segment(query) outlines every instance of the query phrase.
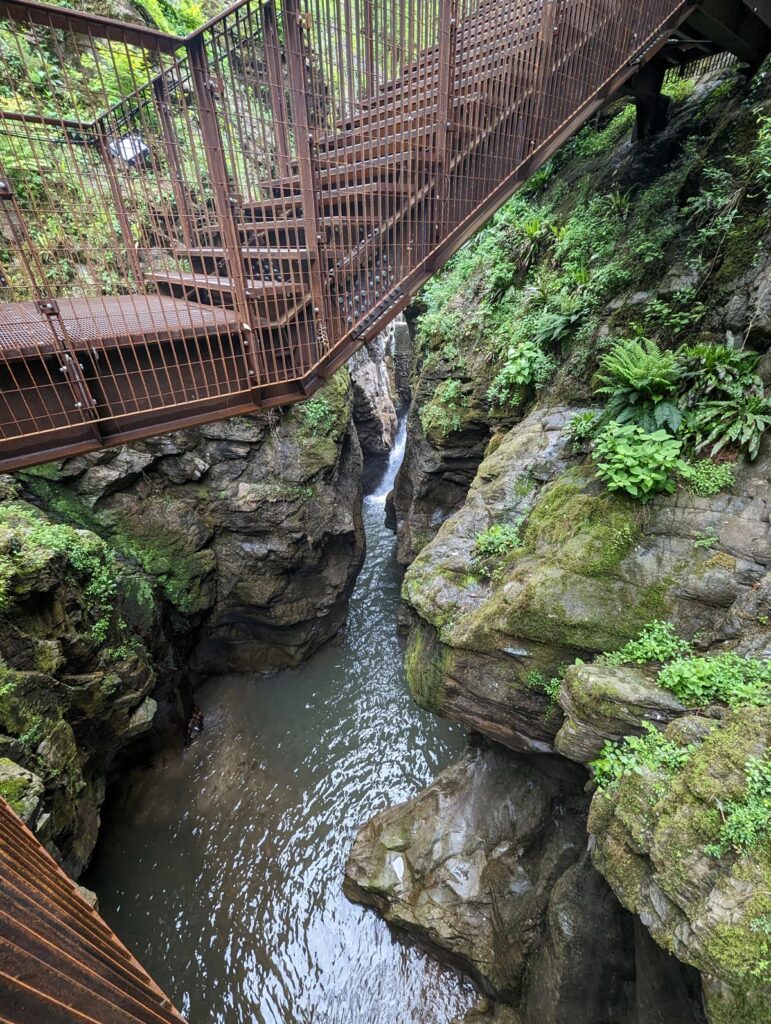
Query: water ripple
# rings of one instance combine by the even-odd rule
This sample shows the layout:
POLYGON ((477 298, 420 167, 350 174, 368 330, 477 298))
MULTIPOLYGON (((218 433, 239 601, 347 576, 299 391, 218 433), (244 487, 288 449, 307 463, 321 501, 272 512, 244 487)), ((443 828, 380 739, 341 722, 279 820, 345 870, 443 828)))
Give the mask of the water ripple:
POLYGON ((376 915, 348 902, 341 893, 343 865, 357 827, 379 809, 412 796, 458 755, 463 745, 462 732, 414 707, 407 693, 395 620, 400 581, 394 558, 394 540, 382 527, 383 503, 403 450, 404 430, 382 482, 364 504, 369 551, 353 597, 344 644, 322 652, 301 669, 260 678, 228 677, 213 681, 199 693, 207 728, 190 749, 134 776, 119 818, 107 825, 89 882, 96 889, 105 917, 195 1024, 446 1024, 473 1001, 471 985, 390 931, 376 915))

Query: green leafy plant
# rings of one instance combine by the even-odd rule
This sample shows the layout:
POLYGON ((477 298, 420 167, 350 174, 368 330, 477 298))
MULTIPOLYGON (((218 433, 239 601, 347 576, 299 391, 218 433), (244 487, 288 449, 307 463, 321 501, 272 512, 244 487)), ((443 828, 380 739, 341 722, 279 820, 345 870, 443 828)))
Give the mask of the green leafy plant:
POLYGON ((718 464, 709 459, 702 459, 695 462, 685 461, 679 471, 681 477, 690 492, 701 497, 708 497, 731 488, 734 482, 734 466, 729 462, 718 464))
POLYGON ((567 434, 572 443, 573 451, 580 451, 585 444, 593 437, 596 431, 599 417, 597 413, 590 410, 576 414, 571 420, 567 427, 567 434))
POLYGON ((717 702, 733 707, 746 706, 761 706, 771 702, 771 664, 729 652, 713 656, 686 658, 673 661, 663 667, 658 676, 658 684, 673 693, 684 705, 692 707, 704 707, 717 702))
POLYGON ((660 620, 655 620, 645 625, 636 639, 628 642, 617 651, 604 653, 602 657, 604 663, 616 666, 626 664, 644 664, 654 662, 664 663, 676 658, 681 658, 691 652, 691 645, 679 636, 671 623, 660 620))
POLYGON ((474 549, 474 567, 482 576, 489 577, 493 576, 498 563, 502 561, 521 544, 520 523, 506 524, 499 523, 491 526, 483 532, 476 535, 474 549))
POLYGON ((492 404, 500 406, 515 406, 523 401, 528 387, 540 387, 547 381, 555 367, 554 361, 533 340, 522 340, 510 346, 505 360, 488 390, 488 398, 492 404))
POLYGON ((711 535, 698 538, 694 541, 694 547, 698 549, 709 549, 713 547, 718 543, 719 539, 717 536, 711 535))
POLYGON ((616 342, 602 360, 596 379, 599 385, 595 393, 609 396, 604 415, 605 421, 614 420, 621 424, 634 423, 650 433, 664 426, 674 433, 679 427, 683 415, 674 400, 677 383, 677 366, 675 354, 661 350, 655 341, 645 338, 628 338, 616 342))
POLYGON ((622 491, 644 503, 651 499, 656 493, 672 493, 675 489, 675 473, 680 467, 681 442, 660 429, 650 434, 635 424, 622 425, 614 421, 608 424, 599 435, 593 454, 597 475, 611 491, 622 491))
POLYGON ((589 764, 598 788, 602 790, 614 789, 624 778, 634 774, 643 774, 648 771, 672 777, 686 764, 693 750, 693 745, 683 746, 669 739, 649 722, 642 722, 643 734, 639 736, 628 736, 618 742, 607 741, 597 759, 589 764))
POLYGON ((309 432, 328 432, 334 424, 334 411, 331 404, 325 396, 316 396, 299 405, 297 413, 305 430, 309 432))
POLYGON ((419 415, 421 423, 426 434, 436 434, 443 436, 460 430, 462 425, 461 415, 462 411, 468 404, 468 399, 463 390, 462 382, 455 378, 449 378, 438 385, 431 399, 420 411, 419 415))
POLYGON ((544 673, 534 670, 529 672, 525 681, 528 689, 544 694, 549 700, 548 715, 558 705, 561 686, 566 666, 562 665, 557 670, 557 675, 547 678, 544 673))
MULTIPOLYGON (((745 764, 746 788, 742 799, 728 801, 721 807, 722 821, 718 842, 707 847, 707 852, 715 856, 721 856, 730 849, 739 854, 748 853, 771 835, 771 757, 767 754, 764 758, 752 757, 745 764)), ((767 934, 771 934, 771 919, 769 919, 767 934)))
POLYGON ((750 351, 744 351, 723 343, 700 343, 681 347, 676 353, 678 376, 685 385, 685 405, 692 407, 704 401, 733 395, 750 390, 762 393, 762 383, 755 373, 760 354, 750 351))
POLYGON ((713 457, 729 444, 744 449, 751 461, 757 457, 764 432, 771 424, 771 400, 763 395, 742 393, 726 399, 705 402, 695 408, 688 417, 685 427, 685 435, 698 452, 708 447, 713 457))

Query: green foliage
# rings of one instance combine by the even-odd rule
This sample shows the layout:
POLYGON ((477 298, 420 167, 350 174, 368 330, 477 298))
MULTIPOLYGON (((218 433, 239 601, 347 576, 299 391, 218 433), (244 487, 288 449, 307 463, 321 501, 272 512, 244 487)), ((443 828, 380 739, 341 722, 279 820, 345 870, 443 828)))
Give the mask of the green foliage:
POLYGON ((757 134, 754 146, 749 153, 739 158, 738 164, 740 168, 749 178, 751 183, 758 188, 765 199, 771 199, 771 115, 757 111, 757 134))
POLYGON ((496 564, 506 559, 508 555, 521 545, 520 524, 499 524, 493 525, 475 537, 475 548, 474 567, 482 576, 489 577, 494 575, 496 564))
POLYGON ((45 566, 53 553, 64 555, 74 582, 83 595, 84 601, 92 619, 90 634, 94 641, 101 643, 107 638, 112 620, 114 596, 117 588, 118 567, 113 554, 99 538, 65 525, 50 523, 25 505, 9 503, 0 506, 0 612, 10 609, 13 602, 13 584, 16 579, 29 576, 45 566))
POLYGON ((681 442, 660 429, 651 433, 634 424, 622 425, 613 421, 604 428, 598 437, 593 455, 597 468, 597 475, 611 491, 622 491, 644 503, 651 499, 655 493, 672 493, 675 489, 675 473, 681 465, 680 455, 681 442))
POLYGON ((422 426, 426 434, 444 436, 460 430, 462 426, 461 412, 468 405, 468 398, 464 395, 461 381, 454 378, 449 378, 438 385, 430 401, 420 409, 419 415, 422 426))
POLYGON ((674 293, 669 301, 654 298, 647 303, 644 316, 645 328, 665 337, 677 337, 690 330, 702 320, 706 312, 706 307, 704 303, 696 299, 695 288, 687 287, 674 293))
POLYGON ((755 373, 760 357, 758 353, 736 349, 730 345, 719 343, 700 343, 681 347, 677 352, 677 366, 678 378, 684 386, 685 405, 693 407, 704 401, 734 396, 749 390, 762 393, 762 383, 755 373))
POLYGON ((719 539, 716 535, 707 535, 694 540, 694 548, 701 549, 709 549, 713 547, 718 543, 719 539))
POLYGON ((685 427, 685 435, 698 452, 708 447, 714 456, 729 444, 744 449, 751 461, 757 457, 764 432, 771 424, 771 399, 761 394, 744 392, 728 398, 701 403, 688 417, 685 427))
POLYGON ((313 434, 321 433, 326 434, 333 429, 336 419, 334 409, 328 398, 322 395, 314 397, 298 405, 297 413, 302 423, 302 431, 313 434))
POLYGON ((542 672, 535 670, 529 672, 526 678, 526 686, 530 689, 544 694, 549 699, 549 711, 558 705, 560 690, 566 666, 560 666, 557 675, 547 678, 542 672))
POLYGON ((654 340, 643 338, 627 338, 614 343, 610 351, 602 358, 596 380, 600 384, 595 393, 609 396, 604 415, 605 420, 614 420, 621 424, 634 423, 650 433, 664 426, 674 433, 680 425, 682 414, 672 399, 677 385, 677 367, 675 354, 661 350, 654 340))
POLYGON ((141 9, 151 23, 164 32, 171 34, 186 35, 192 32, 206 21, 206 16, 201 5, 193 0, 134 0, 135 4, 141 9))
POLYGON ((685 482, 687 489, 692 493, 701 497, 707 497, 730 489, 734 482, 734 466, 730 463, 717 464, 709 459, 702 459, 695 462, 684 462, 680 468, 680 476, 685 482))
POLYGON ((717 702, 733 707, 746 706, 761 706, 771 702, 771 664, 729 652, 713 656, 678 659, 664 666, 658 676, 657 683, 675 694, 682 703, 690 707, 704 707, 717 702))
POLYGON ((673 778, 687 762, 694 749, 693 745, 683 746, 669 739, 649 722, 642 722, 644 733, 640 736, 628 736, 619 742, 606 742, 598 758, 590 764, 598 788, 602 790, 614 789, 626 776, 648 772, 660 773, 673 778))
POLYGON ((573 450, 578 451, 593 437, 597 429, 599 419, 598 414, 590 410, 574 415, 567 427, 566 433, 572 443, 573 450))
MULTIPOLYGON (((767 754, 763 759, 755 757, 748 760, 745 765, 746 787, 744 795, 741 799, 728 801, 721 806, 722 822, 718 842, 707 847, 707 852, 719 857, 730 849, 739 854, 748 853, 771 836, 771 757, 767 754)), ((769 919, 765 926, 766 934, 771 935, 771 918, 766 914, 769 919)))
POLYGON ((655 620, 646 625, 635 640, 630 641, 617 651, 602 654, 602 659, 605 664, 616 666, 633 663, 641 665, 653 662, 665 663, 690 653, 692 645, 678 636, 673 625, 667 621, 655 620))
POLYGON ((581 158, 592 158, 604 155, 614 148, 624 135, 631 131, 635 118, 635 109, 632 104, 628 104, 603 128, 598 131, 593 124, 586 125, 578 134, 571 144, 571 154, 581 158))
POLYGON ((556 366, 555 361, 545 353, 535 341, 523 340, 509 347, 505 361, 495 377, 488 391, 488 398, 491 403, 500 406, 516 406, 523 401, 528 387, 541 387, 550 377, 556 366))

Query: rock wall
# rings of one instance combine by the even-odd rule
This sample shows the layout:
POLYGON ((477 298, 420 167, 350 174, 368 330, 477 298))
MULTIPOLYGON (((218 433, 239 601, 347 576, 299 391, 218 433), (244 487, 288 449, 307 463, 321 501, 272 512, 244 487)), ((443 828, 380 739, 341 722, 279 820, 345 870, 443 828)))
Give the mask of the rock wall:
POLYGON ((71 873, 79 874, 95 846, 109 767, 126 746, 170 718, 180 738, 192 687, 206 675, 270 670, 300 663, 340 630, 365 549, 361 513, 361 451, 353 421, 353 393, 347 373, 342 370, 313 400, 285 412, 238 418, 33 469, 5 480, 0 512, 0 789, 71 873))
POLYGON ((596 475, 588 444, 570 428, 576 416, 599 406, 594 375, 613 339, 648 334, 665 347, 724 342, 759 353, 761 379, 771 383, 771 244, 766 197, 746 178, 758 129, 769 110, 767 67, 750 84, 731 73, 701 80, 677 95, 670 124, 658 139, 632 145, 618 107, 527 188, 530 205, 505 208, 429 292, 419 328, 406 453, 393 501, 410 632, 406 659, 409 683, 416 702, 485 736, 484 743, 412 802, 381 813, 358 834, 347 870, 347 891, 472 974, 493 1000, 469 1013, 467 1021, 670 1021, 742 1024, 771 1020, 769 812, 752 853, 716 843, 727 808, 748 793, 748 767, 771 750, 767 706, 729 710, 724 703, 694 711, 656 683, 658 665, 607 665, 598 655, 621 647, 654 620, 666 621, 701 654, 729 653, 771 659, 771 446, 767 432, 754 461, 728 447, 734 482, 706 495, 680 478, 675 492, 644 504, 608 491, 596 475), (597 788, 589 809, 565 762, 587 765, 612 741, 648 734, 651 725, 663 731, 675 764, 637 761, 615 785, 597 788), (734 205, 717 243, 710 231, 730 184, 734 205), (536 802, 554 794, 556 762, 563 770, 558 818, 536 802), (549 899, 537 898, 546 876, 549 899), (595 990, 598 968, 609 971, 595 990))
POLYGON ((23 484, 46 508, 93 529, 156 580, 174 610, 179 631, 195 633, 190 668, 199 675, 261 671, 299 664, 341 628, 346 616, 347 600, 363 559, 364 541, 361 519, 361 451, 352 421, 353 397, 348 374, 343 370, 312 400, 287 412, 241 417, 78 458, 20 475, 23 484))
POLYGON ((74 876, 86 865, 96 841, 107 771, 117 753, 151 729, 161 702, 161 717, 178 711, 174 688, 177 653, 174 636, 155 587, 140 570, 117 559, 112 549, 93 533, 52 522, 43 512, 23 501, 11 479, 4 477, 0 519, 0 792, 74 876))

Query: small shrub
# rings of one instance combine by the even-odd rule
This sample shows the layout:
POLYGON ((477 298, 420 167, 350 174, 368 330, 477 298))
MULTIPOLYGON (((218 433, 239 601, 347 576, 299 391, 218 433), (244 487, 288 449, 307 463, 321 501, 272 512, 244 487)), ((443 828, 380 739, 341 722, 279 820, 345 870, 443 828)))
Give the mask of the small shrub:
POLYGON ((711 535, 698 538, 694 541, 694 547, 698 549, 709 549, 713 547, 718 543, 719 539, 717 536, 711 535))
POLYGON ((738 161, 740 168, 760 190, 765 199, 771 199, 771 115, 758 113, 758 130, 755 144, 750 152, 738 161))
POLYGON ((635 774, 642 774, 646 771, 661 772, 671 778, 686 764, 693 750, 693 745, 682 746, 668 739, 649 722, 642 722, 644 733, 640 736, 629 736, 616 743, 607 741, 597 759, 590 764, 598 789, 605 790, 615 788, 623 778, 635 774))
POLYGON ((598 425, 598 414, 592 411, 587 411, 577 414, 573 417, 567 427, 567 434, 572 443, 573 451, 580 451, 585 444, 593 437, 598 425))
POLYGON ((488 391, 488 398, 491 403, 498 406, 517 405, 524 399, 527 387, 539 387, 547 381, 555 367, 555 362, 532 340, 523 340, 509 347, 505 362, 496 375, 488 391))
POLYGON ((526 686, 531 690, 542 693, 548 698, 549 703, 548 714, 558 705, 559 695, 566 666, 563 665, 558 668, 558 675, 548 678, 542 672, 535 670, 529 672, 526 678, 526 686))
POLYGON ((459 431, 462 426, 461 413, 468 403, 468 398, 463 392, 461 380, 449 378, 438 385, 431 399, 419 412, 420 421, 426 434, 433 433, 442 436, 459 431))
POLYGON ((771 702, 771 664, 729 652, 713 656, 678 659, 664 666, 657 677, 658 684, 673 693, 685 705, 691 707, 704 707, 717 702, 733 707, 746 706, 762 706, 771 702))
POLYGON ((603 430, 598 438, 593 456, 597 466, 597 475, 611 491, 622 491, 644 503, 658 493, 672 493, 676 487, 674 474, 681 464, 680 456, 681 442, 660 429, 650 434, 635 424, 622 425, 612 421, 603 430))
POLYGON ((476 570, 486 577, 494 576, 495 563, 499 562, 519 546, 521 542, 519 523, 515 524, 495 524, 476 536, 474 549, 475 553, 474 562, 476 570))
POLYGON ((745 765, 745 773, 747 781, 745 793, 741 799, 730 801, 721 807, 723 819, 718 842, 707 847, 707 852, 718 857, 730 849, 740 854, 750 851, 771 835, 771 757, 767 754, 763 759, 755 757, 748 760, 745 765))
POLYGON ((690 653, 692 645, 677 635, 674 627, 671 623, 659 620, 655 620, 646 625, 635 640, 630 641, 617 651, 603 654, 602 659, 606 664, 615 666, 632 663, 643 664, 654 662, 664 663, 676 658, 680 658, 690 653))
POLYGON ((728 490, 734 485, 734 466, 730 463, 715 464, 711 459, 703 459, 695 462, 685 462, 680 469, 680 475, 689 491, 697 496, 706 497, 728 490))
POLYGON ((744 449, 752 462, 757 457, 764 432, 771 424, 771 400, 763 395, 744 392, 723 400, 705 402, 698 406, 688 418, 685 435, 694 443, 697 452, 708 447, 714 456, 729 444, 744 449))
POLYGON ((674 353, 662 351, 654 341, 646 338, 629 338, 616 342, 601 361, 597 377, 598 387, 595 393, 609 396, 604 416, 605 421, 614 420, 621 424, 634 423, 650 433, 664 426, 674 433, 678 428, 683 417, 673 398, 677 384, 677 363, 674 353))
POLYGON ((736 349, 727 344, 699 343, 680 347, 676 354, 679 379, 685 383, 685 402, 688 407, 693 407, 705 400, 725 397, 749 390, 762 392, 762 383, 755 373, 760 357, 758 353, 736 349))
POLYGON ((319 432, 324 433, 329 432, 334 424, 334 412, 332 406, 327 398, 323 396, 317 396, 300 404, 297 413, 301 420, 303 426, 307 432, 315 433, 319 432))

